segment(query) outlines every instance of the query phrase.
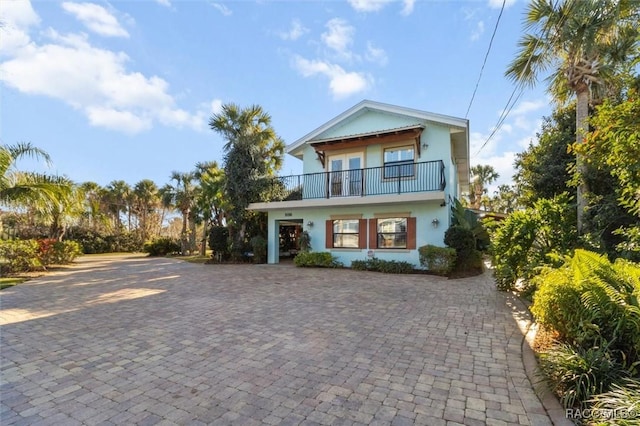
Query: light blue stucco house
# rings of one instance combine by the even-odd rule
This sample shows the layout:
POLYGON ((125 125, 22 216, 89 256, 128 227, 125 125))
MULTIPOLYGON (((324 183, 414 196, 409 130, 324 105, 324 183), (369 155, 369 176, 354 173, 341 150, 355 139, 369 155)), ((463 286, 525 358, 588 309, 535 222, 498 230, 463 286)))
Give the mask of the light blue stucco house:
POLYGON ((329 251, 347 266, 354 260, 363 260, 373 256, 386 260, 403 260, 419 266, 418 247, 427 244, 442 246, 444 234, 450 223, 450 200, 460 197, 461 189, 469 186, 469 120, 365 100, 287 146, 287 153, 303 161, 303 174, 280 178, 289 196, 283 201, 250 204, 249 209, 268 212, 268 263, 278 263, 283 256, 295 253, 297 236, 304 230, 310 234, 312 251, 329 251))

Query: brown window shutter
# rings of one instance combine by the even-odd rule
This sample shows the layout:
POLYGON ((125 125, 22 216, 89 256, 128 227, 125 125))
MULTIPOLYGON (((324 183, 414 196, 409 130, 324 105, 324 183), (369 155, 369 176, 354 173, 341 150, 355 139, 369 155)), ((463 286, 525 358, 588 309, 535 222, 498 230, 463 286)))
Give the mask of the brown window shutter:
POLYGON ((416 249, 416 238, 417 234, 416 225, 416 217, 408 217, 407 220, 407 249, 416 249))
POLYGON ((333 220, 326 220, 325 245, 326 248, 333 248, 333 220))
POLYGON ((369 220, 369 249, 376 249, 377 247, 377 219, 373 218, 369 220))
POLYGON ((359 248, 362 249, 366 249, 367 247, 367 219, 359 219, 359 248))

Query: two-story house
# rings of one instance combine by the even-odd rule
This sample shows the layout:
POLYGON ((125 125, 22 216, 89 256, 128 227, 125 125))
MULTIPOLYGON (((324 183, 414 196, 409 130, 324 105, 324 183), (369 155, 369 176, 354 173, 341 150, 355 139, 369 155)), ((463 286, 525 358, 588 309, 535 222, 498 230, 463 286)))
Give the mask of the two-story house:
POLYGON ((375 256, 380 259, 407 261, 419 267, 418 247, 427 244, 443 246, 444 233, 450 224, 450 200, 460 197, 461 189, 469 185, 469 120, 365 100, 287 146, 287 153, 303 161, 303 174, 279 178, 288 194, 285 201, 250 204, 249 209, 268 212, 268 263, 278 263, 282 252, 291 248, 286 246, 303 230, 310 234, 312 251, 329 251, 347 266, 354 260, 375 256))

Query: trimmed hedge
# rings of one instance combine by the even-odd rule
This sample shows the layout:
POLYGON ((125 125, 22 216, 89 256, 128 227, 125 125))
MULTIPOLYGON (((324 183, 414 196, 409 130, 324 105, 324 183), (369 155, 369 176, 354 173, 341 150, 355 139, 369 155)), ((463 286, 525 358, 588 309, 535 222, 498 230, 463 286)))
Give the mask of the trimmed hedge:
POLYGON ((51 264, 67 264, 73 262, 77 256, 82 254, 81 245, 74 241, 59 241, 51 239, 35 240, 0 240, 0 257, 4 262, 2 265, 2 274, 24 272, 42 269, 51 264))
POLYGON ((338 268, 343 266, 343 264, 335 259, 329 252, 299 252, 294 259, 294 264, 299 267, 319 267, 338 268))
POLYGON ((143 250, 151 256, 166 256, 166 255, 179 253, 181 250, 181 246, 177 241, 170 238, 159 238, 159 239, 149 242, 144 245, 143 250))
POLYGON ((441 247, 430 245, 427 245, 419 247, 420 264, 428 270, 438 275, 447 276, 452 272, 456 262, 456 251, 454 248, 446 247, 441 247))
POLYGON ((366 260, 353 260, 350 267, 354 270, 362 270, 386 273, 402 274, 406 274, 414 272, 414 267, 410 262, 390 260, 392 261, 382 260, 374 257, 366 260))

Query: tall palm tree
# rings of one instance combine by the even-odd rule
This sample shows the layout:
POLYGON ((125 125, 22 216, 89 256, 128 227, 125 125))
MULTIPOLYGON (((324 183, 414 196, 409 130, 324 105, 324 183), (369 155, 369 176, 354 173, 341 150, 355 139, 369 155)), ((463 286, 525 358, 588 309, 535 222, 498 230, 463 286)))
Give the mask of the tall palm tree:
POLYGON ((208 225, 217 226, 221 226, 226 223, 225 212, 228 208, 228 203, 224 193, 225 179, 224 171, 219 167, 217 161, 211 162, 204 162, 196 164, 195 176, 198 181, 201 190, 197 202, 203 221, 203 233, 201 251, 201 255, 205 255, 208 230, 208 225))
POLYGON ((150 218, 156 210, 160 203, 160 199, 157 185, 152 180, 144 179, 135 184, 132 192, 133 198, 133 207, 138 219, 138 225, 142 239, 145 241, 150 237, 152 225, 150 219, 150 218))
POLYGON ((68 180, 62 177, 40 173, 21 171, 17 169, 16 164, 22 158, 32 158, 44 160, 50 165, 51 159, 47 153, 29 143, 19 143, 12 145, 0 145, 0 203, 10 207, 33 208, 39 209, 44 208, 53 203, 57 203, 71 193, 72 189, 68 180))
POLYGON ((471 168, 472 180, 470 191, 470 198, 471 208, 478 209, 480 208, 483 202, 483 195, 486 195, 488 191, 487 186, 494 182, 499 178, 499 175, 491 165, 476 165, 471 168))
MULTIPOLYGON (((533 0, 528 7, 525 23, 526 34, 519 41, 520 50, 506 71, 506 75, 517 82, 533 86, 541 74, 550 69, 551 73, 547 79, 549 90, 557 101, 565 104, 574 94, 576 98, 576 143, 582 143, 588 131, 589 104, 603 94, 616 75, 638 55, 640 3, 636 0, 533 0)), ((589 191, 582 178, 577 194, 578 202, 578 231, 582 230, 586 202, 584 195, 589 191)), ((578 156, 577 161, 578 172, 583 175, 587 172, 584 162, 578 156)))
POLYGON ((117 233, 122 232, 123 227, 121 213, 127 213, 128 209, 127 210, 129 196, 131 192, 131 188, 124 180, 114 180, 107 185, 105 194, 109 212, 112 216, 117 233))
POLYGON ((196 245, 196 237, 195 233, 197 212, 196 201, 199 191, 199 187, 194 183, 195 175, 193 172, 181 172, 173 171, 171 174, 171 180, 175 183, 165 185, 161 190, 162 203, 167 207, 171 206, 179 211, 182 215, 181 246, 181 252, 183 255, 195 251, 196 245))
POLYGON ((209 122, 210 127, 224 137, 227 143, 223 147, 226 154, 225 159, 224 171, 226 176, 225 192, 231 207, 229 213, 231 235, 233 242, 233 252, 235 256, 240 256, 247 226, 248 215, 246 209, 250 202, 257 201, 264 196, 265 190, 272 181, 271 177, 275 175, 280 168, 282 164, 285 145, 283 141, 276 133, 271 124, 271 117, 259 105, 253 105, 244 109, 235 104, 224 104, 221 112, 212 116, 209 122))
POLYGON ((105 225, 108 225, 108 217, 105 213, 105 207, 104 203, 105 193, 105 189, 95 182, 89 181, 80 184, 80 190, 84 196, 85 210, 82 220, 87 222, 92 231, 96 232, 100 229, 104 228, 105 225))

